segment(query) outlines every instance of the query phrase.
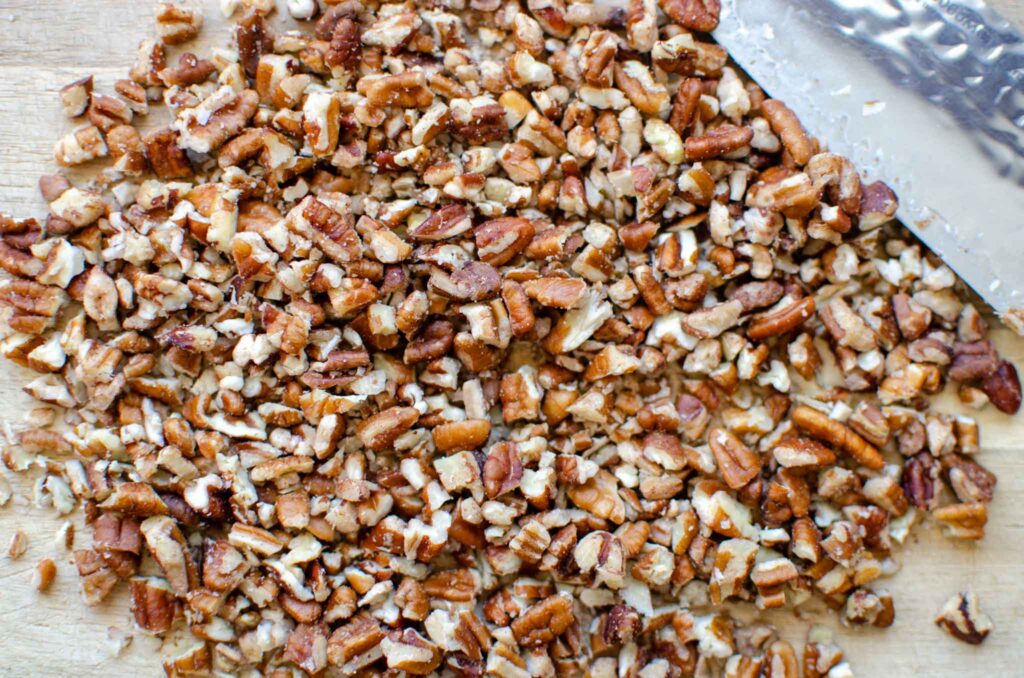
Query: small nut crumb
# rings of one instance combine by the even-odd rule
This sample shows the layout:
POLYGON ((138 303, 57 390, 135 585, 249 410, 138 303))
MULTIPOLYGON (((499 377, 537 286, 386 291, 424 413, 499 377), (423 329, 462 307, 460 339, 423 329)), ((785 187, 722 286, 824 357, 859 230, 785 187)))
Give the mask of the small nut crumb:
POLYGON ((7 551, 8 557, 15 560, 21 557, 26 551, 28 547, 28 538, 26 534, 23 530, 19 529, 12 534, 7 551))
POLYGON ((47 558, 40 561, 33 573, 32 584, 35 589, 40 592, 44 592, 48 590, 56 577, 57 569, 55 562, 51 559, 47 558))

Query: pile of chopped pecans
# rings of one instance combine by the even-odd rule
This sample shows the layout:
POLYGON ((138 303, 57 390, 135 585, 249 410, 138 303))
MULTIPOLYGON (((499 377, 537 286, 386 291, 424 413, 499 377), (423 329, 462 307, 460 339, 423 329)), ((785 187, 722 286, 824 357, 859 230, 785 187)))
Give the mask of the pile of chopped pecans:
MULTIPOLYGON (((169 675, 205 672, 275 675, 380 673, 528 676, 799 676, 797 653, 768 627, 735 625, 722 603, 747 600, 761 609, 798 606, 818 594, 851 624, 891 625, 893 599, 871 585, 897 568, 890 551, 925 513, 965 540, 982 537, 996 478, 972 459, 980 444, 975 421, 930 410, 927 397, 954 381, 965 404, 1016 413, 1022 398, 1016 371, 986 340, 986 323, 947 268, 893 221, 897 198, 883 183, 864 184, 848 159, 823 150, 786 107, 729 67, 726 52, 703 36, 717 24, 718 0, 599 2, 464 0, 392 4, 288 0, 293 17, 317 19, 313 30, 272 33, 264 16, 273 2, 226 2, 241 13, 232 48, 170 59, 165 48, 196 36, 202 17, 186 7, 159 5, 156 40, 143 40, 129 77, 101 95, 86 77, 60 92, 66 113, 86 123, 57 142, 54 159, 63 166, 107 160, 87 185, 54 174, 39 181, 51 211, 44 222, 1 218, 0 266, 14 276, 0 291, 10 330, 2 354, 42 374, 24 389, 46 404, 2 455, 11 470, 41 469, 38 492, 64 514, 82 502, 93 530, 93 548, 74 552, 86 602, 96 604, 127 579, 139 627, 161 635, 184 620, 197 644, 166 664, 169 675), (171 125, 143 134, 131 125, 161 103, 174 114, 171 125), (164 576, 136 576, 147 552, 164 576)), ((803 651, 804 677, 851 675, 837 647, 813 637, 803 651)))

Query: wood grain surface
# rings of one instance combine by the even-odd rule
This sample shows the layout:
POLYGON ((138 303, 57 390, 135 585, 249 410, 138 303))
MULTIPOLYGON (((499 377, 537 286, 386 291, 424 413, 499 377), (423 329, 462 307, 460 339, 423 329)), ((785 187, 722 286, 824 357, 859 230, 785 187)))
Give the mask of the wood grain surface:
MULTIPOLYGON (((978 459, 998 474, 999 482, 986 537, 980 544, 955 543, 940 536, 934 526, 924 525, 896 555, 903 568, 894 578, 880 583, 894 594, 897 611, 895 626, 885 631, 840 628, 835 615, 807 611, 770 615, 792 640, 801 640, 809 625, 819 621, 835 629, 857 676, 991 677, 1024 675, 1024 582, 1024 416, 1011 418, 988 411, 982 413, 982 452, 978 459), (964 645, 941 633, 931 620, 946 597, 965 588, 976 591, 997 628, 981 648, 964 645)), ((114 80, 125 77, 139 39, 151 33, 153 2, 145 0, 0 0, 0 210, 22 216, 42 216, 46 211, 35 186, 38 174, 53 170, 51 151, 54 140, 71 126, 59 111, 56 90, 71 80, 94 73, 97 91, 109 92, 114 80)), ((60 676, 103 677, 114 675, 162 676, 160 642, 133 629, 124 584, 101 607, 84 607, 70 553, 57 546, 54 536, 63 519, 32 504, 32 479, 0 471, 9 476, 19 494, 0 513, 0 546, 5 554, 9 536, 20 528, 29 535, 29 551, 17 561, 0 554, 0 676, 60 676), (47 594, 36 594, 29 582, 36 563, 47 556, 56 559, 59 571, 56 583, 47 594), (110 628, 135 637, 120 657, 113 656, 110 628)), ((0 422, 18 428, 32 401, 20 390, 31 374, 5 362, 0 367, 0 422)), ((203 0, 207 21, 197 51, 227 44, 229 39, 215 0, 203 0)), ((996 337, 1001 353, 1024 368, 1024 341, 1002 330, 996 337)), ((1024 0, 992 0, 992 4, 1019 23, 1024 23, 1024 0)), ((91 537, 76 515, 77 547, 88 547, 91 537)), ((943 400, 945 411, 956 412, 956 403, 948 397, 943 400)))

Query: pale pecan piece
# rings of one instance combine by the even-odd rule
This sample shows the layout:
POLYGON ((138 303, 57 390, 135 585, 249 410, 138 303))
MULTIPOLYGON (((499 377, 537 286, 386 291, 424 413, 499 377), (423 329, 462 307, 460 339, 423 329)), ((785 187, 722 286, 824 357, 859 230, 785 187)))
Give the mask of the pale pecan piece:
POLYGON ((167 514, 168 510, 165 503, 151 486, 145 483, 137 482, 126 482, 115 486, 111 495, 105 501, 100 504, 100 508, 115 511, 134 516, 162 516, 167 514))
POLYGON ((198 578, 197 567, 191 556, 183 535, 172 518, 164 516, 153 516, 143 521, 140 528, 150 553, 162 569, 168 582, 177 596, 184 596, 196 585, 198 578))
POLYGON ((493 298, 498 294, 501 284, 501 276, 494 267, 481 261, 467 261, 451 273, 439 268, 433 268, 430 276, 429 283, 431 289, 449 298, 461 301, 471 301, 475 302, 493 298))
POLYGON ((107 145, 100 130, 94 126, 87 126, 66 135, 57 142, 54 147, 54 160, 60 165, 68 167, 81 164, 97 158, 102 158, 107 156, 109 152, 107 145))
POLYGON ((427 675, 434 671, 439 665, 443 655, 443 650, 413 629, 395 630, 382 640, 380 646, 389 668, 396 671, 402 671, 412 675, 427 675))
POLYGON ((81 580, 83 597, 87 605, 96 605, 108 596, 120 579, 114 572, 96 552, 91 550, 78 550, 74 552, 75 563, 81 580))
POLYGON ((712 338, 717 337, 727 330, 738 324, 740 317, 743 312, 743 304, 737 300, 732 300, 690 313, 683 320, 684 327, 693 335, 704 338, 712 338))
POLYGON ((256 112, 259 104, 259 96, 254 90, 246 89, 237 94, 228 86, 224 86, 194 108, 188 108, 181 111, 172 127, 178 131, 179 137, 177 142, 180 147, 198 153, 208 153, 220 147, 228 140, 242 131, 256 112))
POLYGON ((85 113, 89 107, 93 86, 93 77, 91 75, 70 83, 61 88, 59 94, 63 111, 66 116, 70 118, 77 117, 85 113))

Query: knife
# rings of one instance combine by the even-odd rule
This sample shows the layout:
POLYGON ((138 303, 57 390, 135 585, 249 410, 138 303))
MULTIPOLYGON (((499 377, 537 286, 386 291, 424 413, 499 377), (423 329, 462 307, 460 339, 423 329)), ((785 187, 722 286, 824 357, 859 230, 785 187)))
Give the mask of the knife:
POLYGON ((1014 331, 1024 336, 1024 35, 980 0, 723 0, 720 23, 712 35, 767 93, 788 103, 811 134, 827 142, 829 148, 850 158, 867 176, 887 182, 901 199, 897 217, 962 277, 1014 331))

